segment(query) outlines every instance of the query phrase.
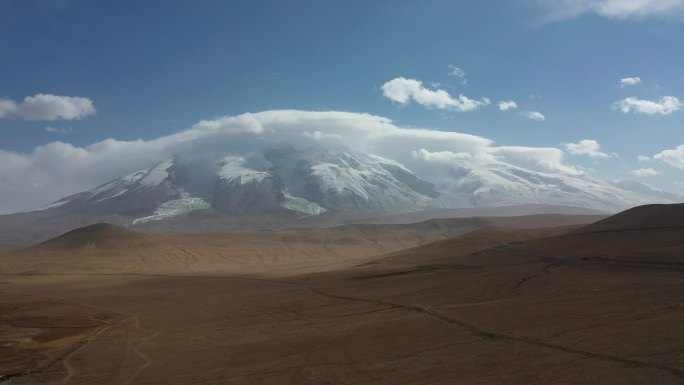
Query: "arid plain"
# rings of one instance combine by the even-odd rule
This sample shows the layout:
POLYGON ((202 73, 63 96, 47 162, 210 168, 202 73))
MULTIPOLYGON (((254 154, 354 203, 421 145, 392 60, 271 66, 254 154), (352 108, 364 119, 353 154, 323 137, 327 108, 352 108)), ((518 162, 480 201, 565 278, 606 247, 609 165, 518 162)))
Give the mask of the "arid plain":
POLYGON ((352 225, 327 229, 221 234, 164 235, 139 233, 109 225, 93 225, 31 247, 0 254, 0 382, 11 384, 205 384, 684 384, 684 305, 684 205, 640 207, 585 227, 601 218, 593 216, 541 215, 524 217, 443 219, 404 225, 352 225))

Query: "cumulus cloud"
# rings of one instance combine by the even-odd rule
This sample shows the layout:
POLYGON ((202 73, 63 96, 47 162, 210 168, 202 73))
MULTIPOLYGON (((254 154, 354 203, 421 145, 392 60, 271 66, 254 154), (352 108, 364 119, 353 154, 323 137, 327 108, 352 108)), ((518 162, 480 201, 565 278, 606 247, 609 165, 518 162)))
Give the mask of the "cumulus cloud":
POLYGON ((452 64, 453 65, 449 65, 449 74, 456 77, 460 80, 463 85, 467 84, 468 78, 467 80, 466 72, 462 69, 452 64))
POLYGON ((647 162, 651 160, 652 159, 648 156, 638 155, 637 158, 638 162, 647 162))
POLYGON ((519 114, 524 117, 531 120, 538 121, 543 121, 546 119, 544 115, 540 112, 536 111, 523 111, 519 114))
POLYGON ((95 114, 96 112, 91 99, 80 97, 61 96, 48 94, 38 94, 33 96, 27 96, 21 103, 17 103, 9 99, 0 99, 0 118, 15 118, 33 121, 53 121, 59 119, 71 120, 84 118, 95 114))
POLYGON ((384 117, 361 113, 326 111, 276 110, 204 120, 181 132, 151 140, 139 140, 125 141, 109 139, 83 147, 60 141, 56 141, 34 148, 29 154, 0 150, 0 212, 9 212, 37 207, 71 194, 86 190, 134 171, 147 168, 170 156, 188 154, 207 154, 230 151, 246 154, 268 146, 286 144, 305 150, 311 145, 342 146, 397 160, 428 180, 435 175, 434 165, 439 162, 449 168, 456 161, 465 162, 474 167, 485 167, 489 164, 510 164, 541 172, 580 175, 581 171, 563 163, 563 152, 556 148, 544 148, 495 146, 490 139, 463 133, 401 126, 384 117))
POLYGON ((623 78, 620 80, 620 84, 621 88, 623 88, 627 86, 632 86, 637 85, 642 83, 642 82, 641 78, 637 76, 638 77, 631 77, 623 78))
POLYGON ((641 169, 637 169, 629 171, 628 174, 636 178, 641 178, 654 177, 662 174, 662 173, 652 168, 639 168, 641 169))
POLYGON ((508 101, 499 101, 497 104, 500 111, 507 111, 513 109, 517 109, 518 107, 516 102, 512 100, 508 101))
POLYGON ((577 17, 584 14, 592 13, 607 18, 619 20, 654 18, 666 18, 683 14, 684 12, 684 0, 536 0, 537 4, 544 8, 547 13, 546 17, 547 21, 559 20, 577 17))
POLYGON ((394 102, 404 105, 412 101, 431 109, 435 109, 454 110, 462 112, 471 111, 483 106, 490 104, 489 98, 482 98, 478 100, 469 98, 462 94, 457 97, 453 97, 446 91, 442 89, 436 89, 434 90, 424 87, 422 81, 402 77, 398 77, 383 84, 381 88, 383 92, 384 97, 394 102))
POLYGON ((662 161, 674 167, 684 170, 684 145, 679 145, 674 149, 670 149, 662 151, 654 155, 653 158, 654 159, 662 161))
POLYGON ((677 97, 671 96, 665 96, 658 100, 645 100, 634 97, 629 97, 614 103, 613 108, 620 111, 625 114, 631 113, 636 113, 650 115, 660 114, 663 115, 668 115, 681 109, 684 105, 677 97))
POLYGON ((600 151, 601 147, 599 143, 595 140, 588 139, 584 139, 577 143, 565 143, 564 147, 570 154, 577 155, 587 155, 593 158, 610 158, 615 156, 615 154, 608 154, 604 152, 600 151))

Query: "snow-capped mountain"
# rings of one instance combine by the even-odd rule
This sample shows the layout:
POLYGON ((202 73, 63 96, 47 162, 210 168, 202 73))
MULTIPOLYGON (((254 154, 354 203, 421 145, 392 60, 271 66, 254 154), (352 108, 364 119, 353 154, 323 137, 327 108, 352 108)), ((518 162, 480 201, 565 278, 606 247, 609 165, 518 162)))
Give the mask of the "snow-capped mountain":
POLYGON ((147 169, 135 172, 90 190, 67 197, 40 209, 62 214, 116 214, 129 218, 132 225, 174 217, 200 210, 208 210, 216 215, 233 216, 256 215, 287 215, 308 216, 343 213, 347 216, 421 211, 425 209, 516 205, 533 203, 583 207, 612 211, 645 203, 671 202, 677 199, 658 190, 622 183, 608 183, 582 175, 571 175, 533 171, 500 161, 478 164, 455 160, 414 171, 393 160, 340 147, 312 146, 298 149, 290 145, 270 145, 258 150, 219 152, 208 154, 182 154, 163 160, 147 169))
POLYGON ((197 210, 210 209, 224 215, 296 214, 302 216, 311 216, 331 212, 397 212, 418 211, 427 207, 438 194, 434 185, 419 178, 400 164, 381 157, 349 151, 345 149, 316 149, 298 150, 290 146, 281 146, 244 154, 222 154, 211 157, 203 157, 200 162, 196 157, 178 156, 164 160, 148 169, 135 172, 90 190, 64 198, 41 209, 84 214, 118 214, 130 217, 133 225, 180 215, 197 210))

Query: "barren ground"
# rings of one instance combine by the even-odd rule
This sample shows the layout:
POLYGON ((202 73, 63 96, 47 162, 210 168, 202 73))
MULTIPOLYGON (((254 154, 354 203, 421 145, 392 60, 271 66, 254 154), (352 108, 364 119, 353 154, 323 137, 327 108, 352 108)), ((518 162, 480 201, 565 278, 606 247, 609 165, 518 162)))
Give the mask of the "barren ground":
MULTIPOLYGON (((567 245, 566 237, 538 244, 518 242, 535 237, 557 235, 566 230, 483 230, 383 256, 345 259, 345 264, 301 272, 299 267, 239 274, 145 274, 120 272, 106 273, 9 273, 1 277, 3 319, 32 319, 33 324, 12 324, 24 328, 29 339, 11 342, 12 349, 23 353, 25 368, 33 367, 32 372, 7 379, 12 384, 261 384, 684 384, 683 272, 671 257, 668 265, 567 256, 554 244, 567 245), (58 323, 76 329, 42 338, 51 347, 35 346, 34 340, 58 323)), ((3 370, 13 363, 1 360, 3 370)))

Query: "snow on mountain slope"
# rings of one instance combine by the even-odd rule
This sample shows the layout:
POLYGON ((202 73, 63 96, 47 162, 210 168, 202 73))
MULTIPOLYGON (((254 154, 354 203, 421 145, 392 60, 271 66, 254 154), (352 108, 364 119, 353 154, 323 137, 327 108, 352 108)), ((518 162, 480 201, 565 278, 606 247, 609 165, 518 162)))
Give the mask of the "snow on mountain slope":
POLYGON ((424 171, 418 175, 435 184, 441 195, 432 204, 441 207, 449 208, 458 207, 477 207, 515 205, 532 203, 584 207, 606 211, 616 211, 637 205, 656 202, 667 203, 674 203, 674 197, 650 192, 629 190, 585 175, 572 175, 534 171, 500 161, 479 164, 464 160, 452 159, 448 162, 434 163, 428 173, 424 171))
POLYGON ((634 192, 642 195, 651 196, 661 197, 665 199, 669 199, 675 201, 681 201, 682 197, 672 193, 667 192, 663 190, 635 180, 618 180, 612 182, 612 186, 613 185, 623 190, 634 192))
POLYGON ((121 178, 107 183, 85 192, 74 194, 50 205, 52 210, 58 210, 59 212, 89 214, 110 214, 112 213, 133 216, 138 214, 152 212, 162 203, 175 199, 183 198, 184 193, 174 184, 171 171, 174 165, 174 158, 164 160, 147 170, 141 170, 127 175, 121 178))
POLYGON ((242 156, 230 156, 223 158, 220 164, 219 176, 213 196, 214 208, 226 211, 248 213, 261 213, 283 209, 314 215, 329 211, 391 210, 406 211, 417 211, 427 206, 429 198, 424 191, 434 191, 434 186, 418 178, 400 165, 387 159, 360 153, 354 153, 342 148, 317 148, 297 149, 291 146, 283 145, 268 148, 261 152, 255 152, 242 156), (414 186, 422 187, 422 191, 414 186))
MULTIPOLYGON (((400 171, 419 181, 420 180, 407 170, 393 162, 380 157, 356 154, 352 156, 348 151, 321 154, 316 163, 310 166, 311 172, 306 181, 310 196, 330 209, 335 210, 383 210, 416 211, 427 207, 430 199, 425 195, 397 177, 400 171), (397 168, 393 173, 391 167, 397 168)), ((430 183, 420 181, 425 184, 430 183)))
POLYGON ((89 195, 88 199, 98 202, 117 197, 125 194, 130 191, 150 190, 157 187, 169 177, 169 170, 173 165, 173 159, 166 159, 150 169, 138 171, 111 182, 88 191, 89 195))
POLYGON ((161 203, 154 211, 152 215, 147 216, 135 219, 131 222, 132 225, 136 225, 146 223, 151 221, 160 220, 173 217, 191 212, 197 210, 209 209, 211 206, 201 198, 182 198, 161 203))
POLYGON ((249 157, 235 156, 227 156, 219 161, 217 178, 212 193, 212 206, 220 211, 236 214, 261 214, 281 210, 281 203, 284 197, 281 184, 276 175, 268 171, 269 165, 264 160, 254 156, 249 157))
MULTIPOLYGON (((225 156, 218 167, 220 167, 218 173, 219 178, 227 181, 236 180, 242 185, 254 182, 258 183, 271 176, 267 171, 259 171, 247 166, 247 159, 239 156, 225 156)), ((262 163, 260 168, 267 169, 272 165, 262 163)))

